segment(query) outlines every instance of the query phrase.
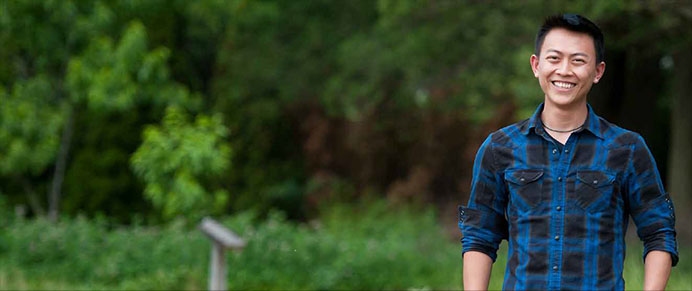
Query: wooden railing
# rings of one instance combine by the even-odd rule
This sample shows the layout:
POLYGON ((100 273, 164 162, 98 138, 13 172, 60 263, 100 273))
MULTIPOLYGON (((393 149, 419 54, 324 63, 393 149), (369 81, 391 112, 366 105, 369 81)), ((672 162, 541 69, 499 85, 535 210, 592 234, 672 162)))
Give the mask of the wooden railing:
POLYGON ((241 250, 245 247, 246 243, 243 239, 238 236, 229 229, 209 217, 203 219, 198 228, 212 240, 209 282, 209 290, 227 290, 227 281, 226 277, 227 273, 225 254, 225 250, 241 250))

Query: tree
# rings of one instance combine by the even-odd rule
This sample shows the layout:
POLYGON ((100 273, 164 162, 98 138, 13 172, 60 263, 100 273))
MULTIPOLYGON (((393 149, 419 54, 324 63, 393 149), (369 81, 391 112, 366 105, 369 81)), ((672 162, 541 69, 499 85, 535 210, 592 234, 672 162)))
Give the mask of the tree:
MULTIPOLYGON (((0 54, 6 65, 0 71, 2 82, 9 85, 9 93, 3 95, 3 101, 7 100, 0 123, 0 131, 7 146, 0 149, 3 167, 2 176, 11 177, 9 187, 19 186, 26 194, 35 214, 43 213, 42 201, 36 193, 36 188, 43 189, 47 182, 44 176, 50 172, 53 181, 46 190, 49 217, 53 220, 57 219, 62 198, 63 183, 75 135, 81 137, 83 133, 74 130, 85 128, 84 121, 96 122, 95 131, 101 127, 115 128, 119 126, 108 124, 112 120, 147 106, 149 114, 142 117, 158 119, 167 105, 177 105, 189 108, 199 107, 198 94, 190 94, 186 87, 171 80, 168 65, 170 51, 162 46, 149 51, 147 28, 136 19, 137 13, 143 14, 156 10, 146 3, 133 5, 127 1, 110 2, 36 1, 17 1, 3 4, 0 8, 0 20, 4 24, 0 37, 6 45, 0 54), (136 11, 123 18, 120 13, 136 11)), ((136 124, 129 132, 138 133, 142 125, 136 124)), ((87 195, 98 197, 98 192, 87 195)))
POLYGON ((219 114, 212 116, 198 115, 193 123, 189 122, 186 113, 178 107, 172 106, 167 109, 161 126, 148 126, 143 133, 144 141, 134 154, 131 161, 134 172, 146 182, 145 194, 163 213, 166 218, 182 215, 193 220, 224 209, 229 198, 219 179, 229 168, 231 149, 224 139, 228 134, 219 114))
POLYGON ((7 93, 0 89, 0 100, 4 100, 0 109, 0 162, 0 175, 8 175, 23 188, 33 211, 38 214, 44 214, 45 211, 33 185, 37 177, 50 165, 54 162, 60 141, 59 134, 63 121, 65 108, 57 106, 46 100, 46 96, 51 96, 51 85, 45 76, 37 76, 28 80, 15 83, 11 91, 7 93))

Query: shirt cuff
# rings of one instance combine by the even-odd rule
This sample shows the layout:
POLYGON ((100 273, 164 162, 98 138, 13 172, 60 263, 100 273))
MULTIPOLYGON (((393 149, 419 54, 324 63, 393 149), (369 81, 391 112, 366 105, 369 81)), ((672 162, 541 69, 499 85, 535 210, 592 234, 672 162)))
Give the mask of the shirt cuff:
POLYGON ((645 260, 647 255, 651 251, 657 250, 658 251, 664 251, 670 254, 671 255, 672 263, 672 267, 676 266, 679 260, 679 257, 677 251, 664 248, 654 247, 650 248, 645 248, 644 252, 643 253, 643 260, 645 260))
POLYGON ((492 259, 493 263, 496 261, 497 257, 497 250, 491 247, 479 244, 467 244, 469 243, 463 245, 462 256, 463 258, 463 254, 469 251, 477 251, 485 254, 492 259))

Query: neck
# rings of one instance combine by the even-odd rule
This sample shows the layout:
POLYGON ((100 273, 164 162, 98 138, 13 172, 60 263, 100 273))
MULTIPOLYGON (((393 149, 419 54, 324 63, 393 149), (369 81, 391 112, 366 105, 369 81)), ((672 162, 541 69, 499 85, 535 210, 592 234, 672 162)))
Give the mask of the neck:
POLYGON ((569 130, 580 127, 585 121, 588 113, 588 109, 585 100, 584 102, 567 107, 556 106, 556 105, 549 102, 545 102, 541 117, 542 123, 553 129, 560 130, 569 130))

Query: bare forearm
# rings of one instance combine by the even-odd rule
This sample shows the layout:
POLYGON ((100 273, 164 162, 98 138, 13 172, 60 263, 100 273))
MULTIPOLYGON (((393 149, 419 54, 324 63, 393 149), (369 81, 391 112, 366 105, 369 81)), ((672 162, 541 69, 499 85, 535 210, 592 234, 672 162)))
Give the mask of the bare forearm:
POLYGON ((646 256, 644 266, 644 290, 664 290, 666 286, 671 270, 672 258, 668 252, 655 250, 649 252, 646 256))
POLYGON ((465 290, 487 290, 489 282, 492 264, 492 259, 487 255, 483 253, 475 251, 469 251, 463 254, 463 281, 465 290))

